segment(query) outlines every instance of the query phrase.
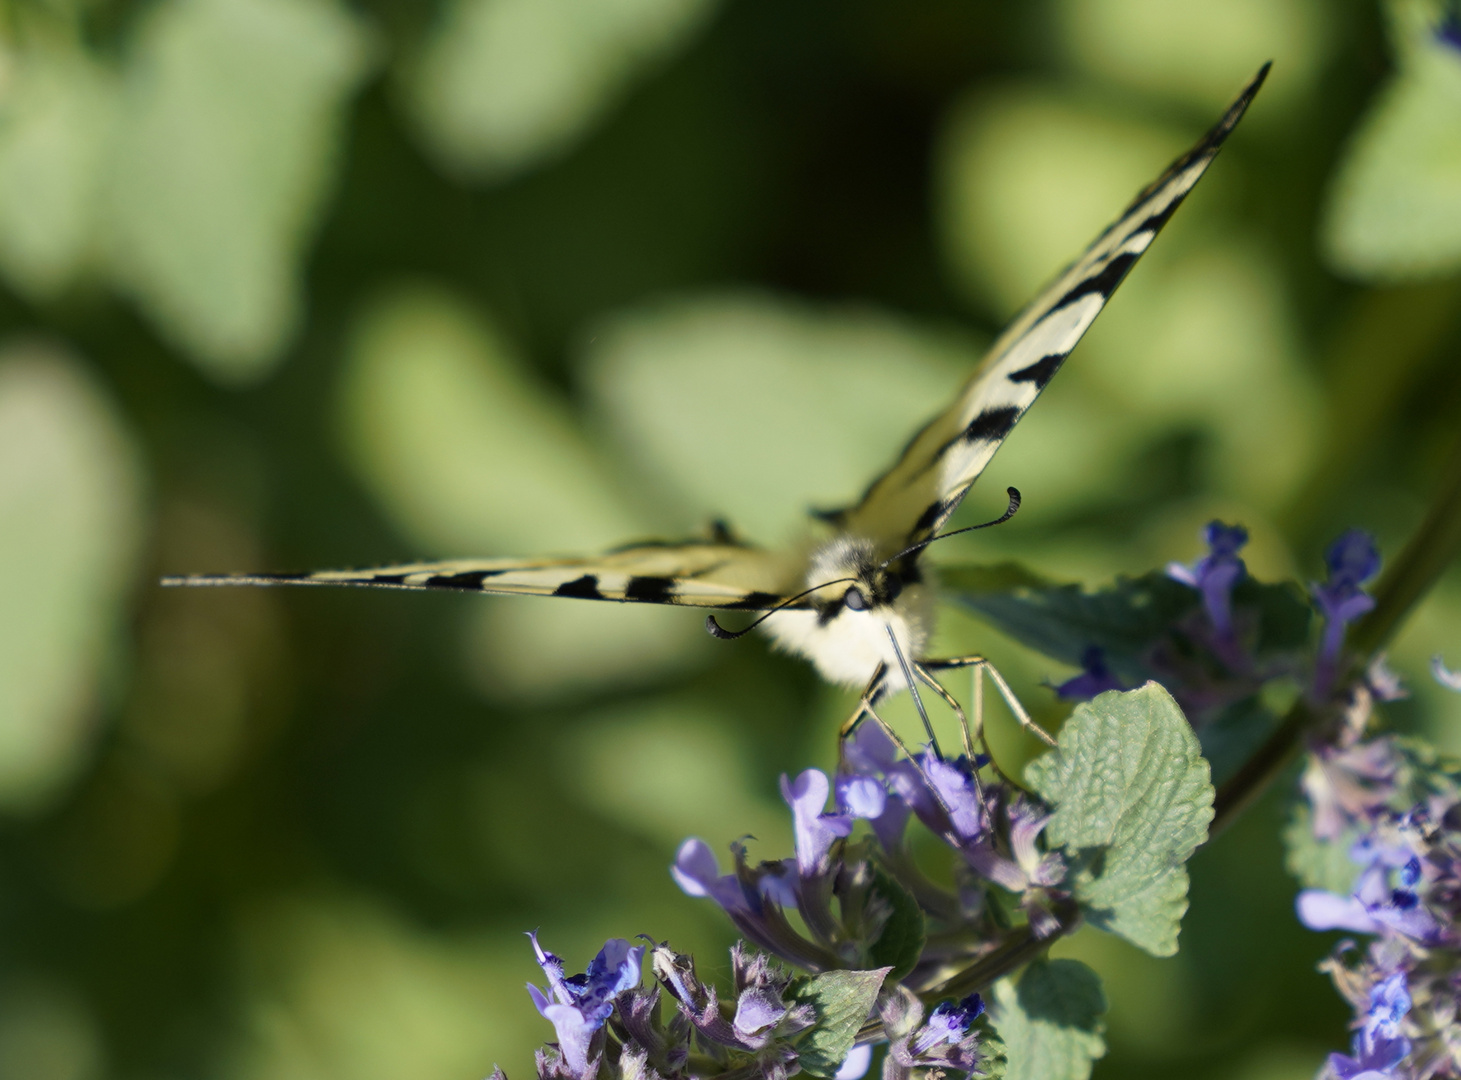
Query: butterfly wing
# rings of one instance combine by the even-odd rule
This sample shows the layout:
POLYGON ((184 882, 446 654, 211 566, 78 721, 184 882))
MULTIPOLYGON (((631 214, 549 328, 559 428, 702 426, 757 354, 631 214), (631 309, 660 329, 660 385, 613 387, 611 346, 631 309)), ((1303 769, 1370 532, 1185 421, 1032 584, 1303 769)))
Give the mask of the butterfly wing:
MULTIPOLYGON (((691 541, 680 543, 641 543, 588 558, 470 559, 405 564, 368 569, 324 571, 290 574, 233 574, 168 577, 161 584, 175 586, 286 585, 323 585, 407 589, 439 589, 509 595, 551 596, 735 610, 767 610, 785 601, 795 580, 795 563, 761 548, 729 543, 691 541)), ((804 601, 789 606, 807 606, 804 601)))
POLYGON ((1062 364, 1124 278, 1211 163, 1265 79, 1270 65, 1264 65, 1218 122, 1192 149, 1172 163, 1087 250, 1028 306, 1001 335, 950 408, 916 433, 893 468, 873 482, 858 505, 834 516, 839 525, 852 534, 870 538, 890 553, 933 536, 945 523, 1016 424, 1062 364))

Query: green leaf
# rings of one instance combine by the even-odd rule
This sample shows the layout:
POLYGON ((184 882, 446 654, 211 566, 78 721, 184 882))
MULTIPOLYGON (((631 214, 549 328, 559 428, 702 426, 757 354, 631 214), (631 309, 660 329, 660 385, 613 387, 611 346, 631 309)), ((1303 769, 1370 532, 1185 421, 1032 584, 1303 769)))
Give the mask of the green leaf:
POLYGON ((664 302, 621 313, 599 326, 585 360, 587 389, 618 443, 626 447, 643 470, 683 497, 697 520, 721 514, 752 537, 769 539, 797 534, 805 525, 807 507, 830 508, 856 502, 869 477, 887 466, 905 437, 954 392, 980 354, 976 341, 873 310, 819 307, 766 296, 729 293, 664 302), (737 418, 738 430, 761 434, 741 440, 734 455, 706 436, 702 412, 682 407, 687 400, 714 402, 717 410, 737 418))
POLYGON ((997 577, 982 568, 940 568, 940 580, 959 603, 971 609, 1020 642, 1064 663, 1079 665, 1084 652, 1093 645, 1103 649, 1112 671, 1125 681, 1137 681, 1151 676, 1142 656, 1181 617, 1198 606, 1198 592, 1156 572, 1136 579, 1121 577, 1110 588, 1088 593, 1080 584, 1056 585, 1014 568, 997 577))
MULTIPOLYGON (((1107 665, 1117 677, 1130 685, 1163 676, 1149 660, 1160 644, 1169 655, 1191 655, 1194 645, 1177 625, 1200 606, 1199 592, 1156 571, 1137 578, 1119 577, 1112 586, 1088 593, 1081 585, 1052 583, 1012 563, 993 567, 940 567, 939 578, 954 599, 1020 642, 1066 664, 1079 665, 1090 646, 1101 647, 1107 665)), ((1232 591, 1236 624, 1248 627, 1252 654, 1261 659, 1308 646, 1311 606, 1292 583, 1266 584, 1247 578, 1232 591)))
POLYGON ((1097 974, 1075 959, 1031 962, 1016 985, 1009 979, 1000 980, 993 988, 992 1019, 1007 1048, 1009 1062, 1004 1080, 1087 1080, 1094 1060, 1105 1054, 1103 1015, 1108 1007, 1097 974))
MULTIPOLYGON (((467 303, 446 291, 419 287, 399 288, 374 298, 354 328, 341 376, 337 419, 347 459, 360 479, 416 550, 435 555, 591 550, 654 532, 653 524, 635 513, 609 456, 589 439, 564 397, 532 376, 525 358, 467 303)), ((701 629, 704 617, 656 605, 488 603, 471 605, 470 676, 483 691, 496 698, 547 697, 581 692, 584 686, 658 677, 703 656, 713 645, 701 629)))
POLYGON ((566 149, 624 96, 636 75, 689 42, 714 12, 717 0, 448 0, 421 52, 405 73, 407 96, 429 148, 453 171, 486 176, 504 176, 566 149))
POLYGON ((1358 279, 1385 282, 1413 280, 1454 272, 1461 264, 1461 53, 1426 36, 1404 55, 1400 71, 1379 90, 1360 122, 1337 169, 1321 228, 1322 249, 1332 267, 1358 279))
POLYGON ((897 881, 881 871, 875 871, 872 892, 891 907, 891 912, 880 935, 868 951, 871 963, 888 966, 890 974, 888 978, 894 981, 900 980, 912 971, 921 956, 926 940, 925 919, 916 899, 897 881))
POLYGON ((337 0, 166 0, 146 10, 127 67, 110 208, 109 262, 116 285, 131 294, 167 335, 218 381, 235 384, 262 378, 279 357, 302 316, 300 261, 330 186, 338 153, 345 103, 367 71, 367 42, 362 24, 337 0))
POLYGON ((121 631, 125 600, 136 566, 142 519, 140 455, 115 408, 71 358, 38 346, 10 347, 0 354, 0 610, 10 615, 0 619, 0 809, 31 809, 55 792, 80 765, 98 720, 97 697, 102 675, 121 631))
POLYGON ((816 1077, 832 1077, 853 1046, 857 1032, 868 1016, 890 968, 831 971, 794 982, 787 992, 788 1000, 813 1004, 817 1023, 796 1039, 800 1068, 816 1077))
POLYGON ((117 90, 112 72, 89 57, 80 45, 55 31, 24 34, 25 47, 17 53, 0 114, 0 264, 8 280, 28 296, 50 298, 72 284, 90 262, 98 245, 104 168, 115 123, 117 90))
POLYGON ((1077 707, 1061 731, 1057 748, 1031 763, 1026 770, 1028 784, 1056 809, 1045 836, 1087 862, 1077 875, 1075 895, 1092 924, 1119 935, 1158 957, 1175 954, 1181 918, 1187 907, 1188 877, 1183 863, 1206 837, 1213 810, 1209 767, 1180 708, 1163 687, 1151 682, 1135 691, 1105 693, 1077 707))

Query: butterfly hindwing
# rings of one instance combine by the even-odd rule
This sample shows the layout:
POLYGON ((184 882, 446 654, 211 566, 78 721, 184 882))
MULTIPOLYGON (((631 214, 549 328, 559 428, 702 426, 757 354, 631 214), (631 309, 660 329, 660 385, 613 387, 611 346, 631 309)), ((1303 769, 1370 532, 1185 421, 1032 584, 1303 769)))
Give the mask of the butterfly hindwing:
POLYGON ((321 571, 295 574, 229 574, 165 578, 166 585, 323 585, 407 589, 439 589, 507 595, 550 596, 737 610, 766 610, 785 600, 789 571, 783 558, 764 549, 736 544, 692 541, 681 543, 643 543, 587 558, 495 559, 463 559, 438 562, 422 562, 358 570, 321 571))
POLYGON ((947 520, 1013 428, 1088 329, 1113 292, 1208 167, 1258 91, 1269 69, 1265 64, 1208 134, 1138 195, 1121 217, 1101 234, 1080 257, 1026 307, 998 339, 953 404, 915 436, 893 468, 873 482, 859 504, 838 516, 840 524, 852 533, 872 539, 891 552, 934 535, 947 520))

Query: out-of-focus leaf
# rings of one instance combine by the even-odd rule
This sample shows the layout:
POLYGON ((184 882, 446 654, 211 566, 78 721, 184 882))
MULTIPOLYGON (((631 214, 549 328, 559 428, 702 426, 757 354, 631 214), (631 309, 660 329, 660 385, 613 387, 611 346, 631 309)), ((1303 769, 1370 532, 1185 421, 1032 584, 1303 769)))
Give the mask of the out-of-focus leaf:
POLYGON ((331 185, 345 104, 367 70, 366 36, 360 21, 334 0, 165 0, 146 14, 127 64, 122 125, 110 204, 110 265, 113 278, 212 378, 237 385, 265 375, 288 343, 302 315, 300 260, 331 185))
MULTIPOLYGON (((586 438, 564 402, 526 373, 520 360, 494 330, 458 301, 440 292, 417 288, 397 291, 373 303, 357 328, 343 374, 339 421, 347 456, 366 485, 422 556, 546 555, 591 552, 652 533, 621 497, 621 487, 603 452, 586 438)), ((587 687, 663 675, 703 654, 709 638, 681 612, 627 610, 627 606, 552 599, 476 598, 476 622, 468 636, 468 665, 472 680, 491 696, 536 698, 581 692, 587 687)))
MULTIPOLYGON (((1012 86, 993 91, 984 90, 956 105, 943 125, 937 155, 940 232, 949 260, 971 294, 1009 316, 1070 261, 1191 141, 1182 133, 1142 123, 1079 98, 1034 86, 1012 86)), ((1194 207, 1183 206, 1182 217, 1191 218, 1194 207)))
POLYGON ((1409 50, 1399 71, 1379 92, 1360 122, 1335 173, 1321 229, 1321 247, 1331 266, 1340 272, 1364 280, 1392 283, 1453 273, 1461 264, 1461 50, 1432 39, 1409 50))
POLYGON ((816 1025, 797 1038, 798 1063, 803 1071, 818 1077, 832 1077, 851 1049, 858 1030, 867 1019, 889 968, 866 971, 840 970, 830 971, 793 982, 785 995, 789 1001, 810 1003, 816 1011, 816 1025))
POLYGON ((522 939, 503 933, 498 940, 511 943, 500 952, 479 941, 430 933, 359 897, 295 897, 253 909, 241 923, 243 986, 242 1034, 219 1075, 229 1080, 399 1080, 403 1077, 474 1076, 504 1051, 522 1054, 534 1036, 551 1039, 551 1028, 538 1018, 521 986, 523 974, 536 973, 531 964, 518 962, 522 939))
POLYGON ((125 594, 133 573, 141 523, 139 462, 129 436, 113 408, 70 359, 49 349, 11 347, 0 355, 0 610, 7 614, 0 622, 0 808, 19 809, 33 806, 55 791, 78 767, 96 720, 98 682, 120 621, 125 594))
POLYGON ((1094 1060, 1105 1055, 1103 1016, 1107 1006, 1098 975, 1079 960, 1039 960, 1029 965, 1017 983, 1008 978, 994 984, 992 1018, 1007 1047, 1008 1063, 1004 1080, 1087 1080, 1094 1060))
POLYGON ((1105 397, 1099 406, 1118 414, 1123 424, 1153 433, 1196 428, 1209 434, 1214 444, 1208 459, 1212 487, 1246 503, 1280 510, 1315 458, 1322 416, 1320 395, 1303 354, 1284 280, 1275 272, 1273 254, 1233 229, 1205 234, 1188 226, 1210 196, 1208 185, 1219 184, 1233 163, 1225 154, 1214 169, 1094 325, 1079 353, 1080 377, 1105 397))
POLYGON ((559 765, 553 772, 560 780, 562 795, 586 805, 671 852, 686 836, 700 836, 723 854, 731 842, 753 835, 752 853, 756 859, 776 859, 792 853, 791 817, 783 803, 770 801, 758 793, 750 764, 754 759, 753 750, 734 717, 693 698, 675 697, 636 701, 632 705, 593 715, 564 734, 559 765))
POLYGON ((616 495, 616 484, 599 451, 583 436, 565 403, 525 373, 524 365, 498 333, 461 302, 439 291, 408 287, 371 301, 356 330, 342 377, 339 417, 346 454, 369 489, 423 556, 532 555, 591 551, 634 538, 644 528, 616 495))
POLYGON ((1208 765, 1181 709, 1163 687, 1151 682, 1136 691, 1108 691, 1078 706, 1060 732, 1058 746, 1026 768, 1027 783, 1056 810, 1046 833, 1052 843, 1093 860, 1077 876, 1075 894, 1091 924, 1119 935, 1157 957, 1175 954, 1181 919, 1187 908, 1187 859, 1207 835, 1214 795, 1208 765))
POLYGON ((44 979, 12 979, 0 991, 0 1076, 41 1080, 94 1080, 105 1075, 105 1051, 100 1031, 84 1000, 70 988, 44 979))
POLYGON ((437 23, 406 76, 409 103, 428 146, 448 168, 471 175, 500 175, 521 169, 568 147, 623 96, 637 75, 690 40, 716 9, 716 0, 447 0, 437 23))
POLYGON ((660 477, 693 508, 697 517, 722 515, 757 539, 776 542, 800 531, 809 508, 834 508, 856 500, 872 477, 891 464, 909 434, 944 406, 980 357, 977 349, 963 337, 920 328, 865 309, 815 310, 772 298, 742 295, 681 301, 621 316, 597 332, 587 358, 588 385, 615 435, 647 470, 660 477))
POLYGON ((536 597, 486 602, 470 625, 465 645, 468 676, 474 686, 490 699, 543 702, 616 686, 653 684, 712 655, 716 644, 704 630, 704 614, 657 605, 543 601, 536 597))
POLYGON ((96 254, 103 178, 114 133, 117 89, 111 72, 88 57, 79 46, 54 34, 38 32, 24 36, 25 45, 11 54, 10 82, 0 100, 0 264, 8 280, 21 292, 40 297, 50 297, 69 285, 96 254))
POLYGON ((1264 60, 1273 60, 1278 77, 1263 89, 1262 104, 1244 124, 1265 124, 1312 87, 1328 49, 1332 19, 1320 0, 1216 0, 1206 3, 1185 3, 1168 0, 1063 0, 1057 7, 1060 33, 1073 57, 1086 69, 1119 84, 1176 98, 1219 115, 1240 85, 1264 60))

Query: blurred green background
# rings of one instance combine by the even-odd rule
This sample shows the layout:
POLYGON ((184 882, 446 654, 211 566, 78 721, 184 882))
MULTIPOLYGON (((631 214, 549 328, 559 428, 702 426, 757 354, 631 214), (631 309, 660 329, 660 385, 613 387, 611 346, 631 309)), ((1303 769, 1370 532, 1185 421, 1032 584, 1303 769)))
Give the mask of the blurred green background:
MULTIPOLYGON (((520 1080, 549 1031, 521 988, 537 972, 522 932, 533 928, 578 971, 606 936, 652 933, 723 971, 729 927, 708 904, 681 897, 665 870, 680 838, 757 836, 753 858, 790 851, 777 774, 832 761, 834 729, 851 700, 757 640, 714 643, 692 613, 585 604, 338 591, 159 591, 159 573, 350 566, 420 557, 579 551, 645 535, 692 533, 717 513, 766 543, 796 535, 805 509, 850 499, 964 377, 1001 323, 1202 129, 1265 59, 1273 75, 1226 151, 989 471, 962 519, 993 517, 1013 483, 1027 502, 1011 525, 935 548, 942 561, 1021 559, 1049 577, 1094 583, 1198 554, 1198 528, 1213 515, 1247 523, 1257 575, 1316 577, 1325 539, 1360 524, 1396 552, 1456 450, 1461 388, 1461 52, 1436 35, 1447 13, 1424 0, 909 0, 8 0, 0 68, 0 1077, 36 1080, 474 1080, 498 1063, 520 1080)), ((1273 796, 1198 858, 1181 955, 1157 962, 1089 929, 1059 948, 1097 966, 1112 997, 1105 1077, 1304 1078, 1346 1041, 1344 1008, 1313 967, 1331 941, 1297 928, 1277 835, 1284 799, 1273 796)), ((1422 674, 1432 650, 1461 661, 1461 577, 1450 575, 1413 620, 1391 654, 1416 691, 1390 718, 1461 751, 1461 707, 1422 674)), ((1044 683, 1069 673, 950 611, 936 649, 987 652, 1047 724, 1062 714, 1044 683)), ((999 715, 995 745, 1012 760, 1034 749, 999 715)))

